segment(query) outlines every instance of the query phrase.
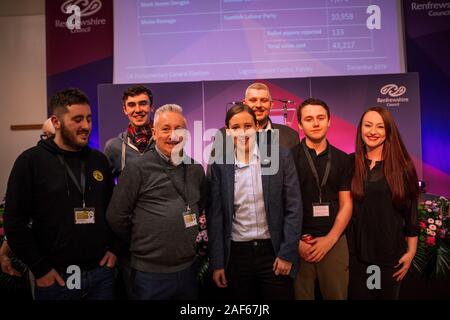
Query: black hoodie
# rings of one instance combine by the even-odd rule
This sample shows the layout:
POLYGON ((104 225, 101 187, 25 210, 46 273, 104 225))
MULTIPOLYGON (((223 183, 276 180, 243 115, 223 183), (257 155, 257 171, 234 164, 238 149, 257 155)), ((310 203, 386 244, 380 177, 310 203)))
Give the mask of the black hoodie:
POLYGON ((7 188, 4 219, 5 231, 10 246, 19 259, 28 265, 36 278, 40 278, 46 274, 53 268, 60 271, 64 271, 68 265, 79 265, 82 269, 92 268, 98 264, 107 250, 115 251, 111 246, 112 235, 105 219, 105 214, 111 195, 113 187, 113 182, 107 158, 101 153, 88 147, 83 148, 80 152, 70 152, 60 149, 52 139, 40 141, 36 146, 25 151, 17 158, 10 175, 7 188), (75 224, 74 208, 82 208, 82 195, 70 177, 66 168, 61 161, 62 159, 71 169, 80 184, 81 164, 85 160, 86 176, 85 201, 87 207, 95 207, 95 224, 75 224), (30 229, 29 221, 33 221, 30 229))

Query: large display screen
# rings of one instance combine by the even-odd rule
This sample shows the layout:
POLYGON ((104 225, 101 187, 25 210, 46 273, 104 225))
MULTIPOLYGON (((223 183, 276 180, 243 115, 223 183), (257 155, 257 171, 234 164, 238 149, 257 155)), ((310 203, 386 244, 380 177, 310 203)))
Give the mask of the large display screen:
POLYGON ((114 83, 206 81, 211 80, 258 79, 323 76, 396 73, 404 72, 403 49, 403 34, 399 1, 389 0, 137 0, 131 1, 114 0, 114 83))

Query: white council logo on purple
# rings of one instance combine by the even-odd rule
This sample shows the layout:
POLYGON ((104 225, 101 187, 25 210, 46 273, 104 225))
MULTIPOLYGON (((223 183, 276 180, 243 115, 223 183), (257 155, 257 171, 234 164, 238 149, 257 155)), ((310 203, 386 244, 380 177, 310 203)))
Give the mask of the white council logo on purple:
POLYGON ((102 4, 101 0, 67 0, 61 5, 60 9, 65 15, 69 15, 65 21, 55 20, 55 27, 60 28, 65 28, 69 29, 71 33, 87 33, 91 32, 91 28, 98 26, 105 25, 107 21, 106 19, 95 17, 91 17, 102 9, 102 4), (84 18, 89 17, 91 18, 81 20, 82 16, 84 18))
POLYGON ((387 84, 380 89, 380 93, 384 95, 388 94, 389 96, 393 97, 397 97, 402 96, 405 92, 406 94, 406 87, 404 86, 400 86, 400 87, 395 84, 387 84))
POLYGON ((65 15, 67 12, 67 10, 69 6, 78 6, 80 9, 80 13, 82 17, 86 17, 90 16, 94 14, 100 10, 102 6, 102 2, 99 0, 69 0, 64 2, 61 6, 61 10, 65 15))
POLYGON ((381 86, 380 93, 385 96, 387 95, 390 97, 377 98, 377 103, 379 104, 383 104, 387 107, 399 107, 401 103, 408 103, 410 98, 406 97, 400 97, 405 94, 407 90, 405 86, 399 86, 395 84, 391 83, 392 84, 387 84, 382 87, 381 86))

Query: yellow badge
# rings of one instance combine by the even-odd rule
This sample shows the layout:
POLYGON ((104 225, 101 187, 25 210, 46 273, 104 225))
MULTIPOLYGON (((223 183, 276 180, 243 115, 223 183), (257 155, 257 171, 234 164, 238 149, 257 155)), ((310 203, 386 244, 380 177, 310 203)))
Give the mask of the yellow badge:
POLYGON ((94 179, 100 182, 103 181, 103 175, 99 170, 95 170, 95 172, 94 170, 92 174, 94 178, 94 179))

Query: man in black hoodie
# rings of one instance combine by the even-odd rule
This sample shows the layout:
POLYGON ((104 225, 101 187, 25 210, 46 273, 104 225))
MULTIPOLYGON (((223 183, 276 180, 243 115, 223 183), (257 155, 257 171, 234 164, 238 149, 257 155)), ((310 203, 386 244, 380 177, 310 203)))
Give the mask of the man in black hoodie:
POLYGON ((112 236, 105 219, 105 212, 111 196, 113 183, 107 159, 103 154, 87 147, 92 125, 92 117, 88 99, 79 89, 66 89, 55 94, 50 100, 49 105, 52 112, 51 120, 55 128, 55 137, 40 141, 38 145, 25 151, 17 158, 8 181, 4 219, 5 230, 11 247, 18 257, 28 265, 36 279, 35 299, 113 299, 113 268, 116 262, 115 251, 111 246, 112 236), (28 227, 32 220, 32 228, 28 227))

